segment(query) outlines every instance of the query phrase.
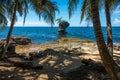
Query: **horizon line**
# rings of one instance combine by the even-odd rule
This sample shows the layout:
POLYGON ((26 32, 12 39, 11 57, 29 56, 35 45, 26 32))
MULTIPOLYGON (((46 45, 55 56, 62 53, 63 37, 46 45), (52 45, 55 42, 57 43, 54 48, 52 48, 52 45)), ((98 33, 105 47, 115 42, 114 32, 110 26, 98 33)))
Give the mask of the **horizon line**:
MULTIPOLYGON (((13 26, 16 27, 59 27, 57 26, 40 26, 42 25, 38 26, 31 26, 27 25, 29 26, 13 26)), ((71 27, 94 27, 92 26, 68 26, 71 27)), ((120 26, 111 26, 114 27, 120 27, 120 26)), ((9 27, 11 26, 7 26, 5 27, 9 27)), ((103 26, 101 27, 105 27, 107 26, 103 26)))

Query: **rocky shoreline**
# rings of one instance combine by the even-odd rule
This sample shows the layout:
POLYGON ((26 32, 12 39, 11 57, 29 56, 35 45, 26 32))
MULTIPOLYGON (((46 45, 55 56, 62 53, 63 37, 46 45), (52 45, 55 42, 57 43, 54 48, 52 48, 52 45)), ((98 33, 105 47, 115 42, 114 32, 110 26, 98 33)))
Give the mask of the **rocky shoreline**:
MULTIPOLYGON (((96 80, 102 80, 108 78, 108 77, 102 64, 101 63, 100 55, 99 54, 96 43, 92 41, 82 39, 78 38, 62 38, 52 43, 38 44, 33 44, 29 38, 25 37, 16 37, 11 39, 14 39, 12 40, 11 40, 10 45, 13 45, 13 47, 10 46, 10 48, 8 52, 7 53, 8 57, 8 61, 6 62, 2 61, 0 61, 0 70, 5 71, 4 73, 5 75, 3 75, 3 71, 2 74, 0 71, 0 76, 2 76, 0 79, 9 80, 22 80, 23 76, 25 80, 31 80, 35 79, 42 80, 50 80, 48 79, 54 80, 55 77, 58 80, 69 80, 74 79, 83 80, 81 79, 91 80, 95 79, 96 80), (6 75, 11 75, 6 73, 13 71, 12 76, 8 78, 4 76, 6 75), (7 66, 7 69, 6 66, 3 66, 3 64, 8 66, 8 62, 10 67, 8 68, 10 69, 9 71, 7 66), (19 72, 16 72, 16 68, 20 68, 17 71, 19 72), (13 73, 19 73, 19 75, 15 74, 13 73), (14 49, 10 50, 10 49, 14 47, 14 49), (18 41, 19 43, 15 42, 18 41), (11 64, 12 62, 12 66, 11 64), (81 71, 82 69, 82 73, 81 71), (36 77, 37 75, 37 79, 36 77)), ((120 64, 120 52, 115 45, 114 50, 114 58, 117 63, 120 64)), ((0 42, 1 46, 5 41, 6 40, 1 40, 0 42)), ((2 50, 2 48, 0 48, 1 52, 2 50)))
MULTIPOLYGON (((23 53, 23 54, 36 53, 42 52, 46 50, 51 49, 58 52, 71 53, 79 54, 84 53, 93 53, 97 52, 98 54, 97 46, 95 42, 88 40, 86 40, 78 38, 62 38, 52 43, 36 44, 31 42, 31 39, 27 37, 21 36, 16 36, 18 37, 13 37, 10 42, 10 47, 8 47, 12 50, 7 50, 10 52, 23 53)), ((3 47, 4 49, 3 44, 5 43, 5 39, 1 39, 3 40, 0 40, 0 52, 1 54, 3 47)), ((120 51, 120 44, 114 44, 114 51, 116 52, 120 51)))
MULTIPOLYGON (((13 37, 10 42, 10 46, 8 48, 8 52, 7 52, 8 54, 15 53, 19 55, 23 55, 24 56, 28 59, 32 57, 40 56, 44 54, 47 55, 47 54, 54 55, 59 54, 63 53, 61 54, 76 55, 86 54, 89 55, 97 55, 95 54, 99 55, 99 53, 97 47, 96 42, 95 42, 88 40, 77 38, 64 38, 64 37, 52 43, 36 44, 31 42, 31 39, 27 37, 21 36, 17 36, 19 37, 13 37)), ((114 47, 114 55, 118 57, 117 57, 114 58, 120 60, 119 58, 118 59, 119 55, 120 51, 120 46, 119 44, 115 44, 114 47)), ((5 43, 5 39, 1 40, 0 41, 0 53, 2 53, 4 46, 3 48, 3 43, 5 43)), ((100 56, 96 58, 97 57, 93 56, 91 58, 92 60, 101 61, 100 56)), ((85 58, 88 59, 90 58, 86 56, 85 58)))

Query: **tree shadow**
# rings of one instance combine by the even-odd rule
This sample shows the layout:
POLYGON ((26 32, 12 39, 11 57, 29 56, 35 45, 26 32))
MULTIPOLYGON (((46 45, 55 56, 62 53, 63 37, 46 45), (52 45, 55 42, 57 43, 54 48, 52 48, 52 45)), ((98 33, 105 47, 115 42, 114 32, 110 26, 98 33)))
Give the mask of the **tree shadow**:
MULTIPOLYGON (((31 55, 30 58, 32 57, 32 61, 31 59, 26 60, 29 61, 29 60, 33 62, 33 65, 40 64, 44 67, 43 68, 42 70, 40 69, 25 68, 16 66, 15 65, 5 66, 7 64, 12 64, 6 61, 0 61, 0 77, 1 75, 0 80, 32 80, 84 80, 89 78, 87 77, 91 76, 88 74, 93 74, 95 76, 100 74, 96 74, 99 73, 102 71, 105 75, 105 70, 101 63, 96 63, 90 59, 86 60, 87 59, 80 59, 82 58, 78 56, 85 54, 83 53, 79 54, 73 53, 68 53, 60 51, 59 52, 52 49, 48 49, 44 51, 39 53, 40 54, 31 55), (1 65, 2 63, 5 65, 1 65)), ((14 58, 15 56, 17 57, 13 60, 17 61, 16 58, 19 58, 22 60, 20 61, 24 60, 24 57, 26 56, 19 56, 18 54, 16 55, 15 53, 14 58)), ((9 56, 9 58, 13 58, 13 54, 12 56, 9 56)))
POLYGON ((113 57, 117 64, 120 66, 120 53, 114 53, 113 57))

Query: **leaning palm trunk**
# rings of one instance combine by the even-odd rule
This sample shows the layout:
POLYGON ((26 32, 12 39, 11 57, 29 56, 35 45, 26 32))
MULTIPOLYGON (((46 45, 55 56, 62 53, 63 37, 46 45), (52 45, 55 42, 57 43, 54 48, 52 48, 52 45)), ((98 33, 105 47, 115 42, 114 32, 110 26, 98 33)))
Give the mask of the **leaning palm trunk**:
POLYGON ((117 74, 117 72, 114 65, 112 64, 116 64, 115 63, 110 55, 104 40, 101 28, 100 20, 99 16, 98 5, 98 0, 91 0, 91 7, 93 20, 94 30, 96 38, 96 40, 99 52, 102 60, 105 68, 108 74, 111 79, 112 80, 119 80, 117 74))
POLYGON ((9 31, 7 36, 6 43, 4 47, 4 49, 2 57, 4 57, 6 52, 9 45, 9 42, 11 38, 12 32, 14 25, 16 14, 17 7, 18 1, 19 0, 16 0, 14 3, 14 5, 12 15, 11 23, 9 31))
POLYGON ((111 23, 110 14, 109 4, 108 0, 105 0, 105 11, 106 15, 107 27, 107 45, 110 55, 113 56, 113 46, 112 33, 111 23))

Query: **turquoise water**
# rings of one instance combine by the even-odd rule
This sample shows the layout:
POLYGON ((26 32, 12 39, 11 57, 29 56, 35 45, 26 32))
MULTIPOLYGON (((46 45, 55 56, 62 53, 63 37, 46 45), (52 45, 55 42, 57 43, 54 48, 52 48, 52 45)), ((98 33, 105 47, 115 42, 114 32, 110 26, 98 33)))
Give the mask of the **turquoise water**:
MULTIPOLYGON (((58 28, 59 27, 52 27, 54 28, 48 27, 14 27, 13 34, 13 36, 25 36, 30 37, 33 43, 42 43, 51 42, 56 40, 60 38, 62 36, 60 35, 59 36, 57 32, 58 28)), ((65 37, 68 37, 81 38, 90 40, 95 41, 94 30, 93 32, 93 27, 68 27, 66 31, 67 31, 67 34, 65 35, 61 35, 65 37)), ((113 42, 116 43, 120 43, 120 27, 113 27, 113 42)), ((0 39, 5 38, 6 38, 8 31, 9 28, 7 26, 7 28, 0 32, 0 39)), ((107 36, 106 32, 106 28, 104 27, 101 29, 103 30, 105 41, 106 39, 106 34, 107 36)))

